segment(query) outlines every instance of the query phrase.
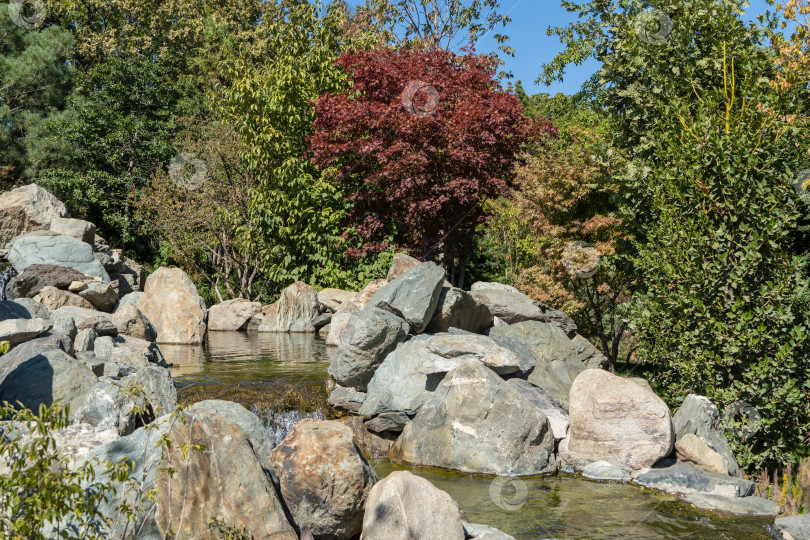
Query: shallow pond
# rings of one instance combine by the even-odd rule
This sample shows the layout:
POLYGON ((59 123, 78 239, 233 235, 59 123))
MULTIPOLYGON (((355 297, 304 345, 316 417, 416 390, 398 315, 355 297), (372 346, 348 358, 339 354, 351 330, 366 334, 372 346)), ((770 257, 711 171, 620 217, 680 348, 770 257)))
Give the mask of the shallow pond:
MULTIPOLYGON (((407 470, 424 477, 453 497, 472 521, 496 527, 520 539, 554 538, 577 539, 594 538, 675 539, 729 539, 764 540, 769 538, 764 521, 713 517, 680 502, 675 497, 650 491, 636 486, 593 482, 569 475, 509 480, 430 469, 401 467, 386 460, 375 460, 372 464, 381 478, 395 470, 407 470)), ((171 369, 180 389, 181 402, 215 398, 238 401, 276 424, 273 436, 283 436, 279 429, 301 417, 293 408, 318 416, 329 416, 325 407, 327 370, 331 352, 323 340, 311 335, 223 332, 210 332, 203 347, 161 346, 167 361, 177 365, 171 369)))

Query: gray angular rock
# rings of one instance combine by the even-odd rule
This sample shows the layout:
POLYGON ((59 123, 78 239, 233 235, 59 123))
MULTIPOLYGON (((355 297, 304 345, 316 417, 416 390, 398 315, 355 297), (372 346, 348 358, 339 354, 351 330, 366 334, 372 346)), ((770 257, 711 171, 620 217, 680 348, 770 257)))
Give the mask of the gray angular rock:
POLYGON ((677 441, 689 433, 695 435, 704 441, 709 447, 715 451, 726 461, 728 475, 741 477, 741 471, 727 440, 719 411, 711 401, 706 397, 690 394, 686 398, 682 404, 672 417, 673 426, 677 441))
POLYGON ((626 482, 630 481, 631 477, 629 473, 604 461, 596 461, 585 466, 582 471, 583 477, 594 480, 607 481, 613 481, 626 482))
POLYGON ((415 336, 399 346, 396 350, 389 354, 375 372, 367 387, 367 396, 359 411, 361 415, 372 416, 385 412, 403 412, 412 416, 429 399, 438 384, 444 377, 444 373, 428 375, 421 371, 421 366, 431 358, 425 347, 430 336, 415 336))
POLYGON ((318 292, 318 300, 322 306, 332 312, 336 312, 345 304, 352 301, 356 297, 358 293, 332 288, 327 288, 318 292))
POLYGON ((18 272, 22 272, 33 264, 44 264, 68 267, 89 276, 101 278, 102 282, 109 282, 109 276, 102 266, 96 259, 90 246, 83 242, 71 237, 54 233, 50 231, 35 231, 16 238, 11 245, 8 256, 8 260, 18 272))
POLYGON ((556 471, 554 455, 554 438, 546 416, 521 393, 478 361, 470 360, 450 372, 404 430, 389 453, 395 461, 457 470, 465 472, 513 476, 545 474, 556 471))
POLYGON ((458 506, 448 494, 432 485, 429 481, 405 471, 396 471, 377 483, 372 490, 367 501, 362 526, 361 540, 424 540, 431 539, 454 540, 465 540, 465 535, 461 512, 458 506))
POLYGON ((98 336, 97 332, 92 328, 85 328, 85 329, 78 331, 74 343, 74 350, 77 352, 93 351, 95 342, 98 336))
POLYGON ((16 318, 39 318, 49 320, 51 319, 51 314, 50 310, 41 304, 29 298, 20 298, 12 301, 20 306, 31 316, 13 317, 16 318))
POLYGON ((78 325, 78 330, 92 329, 100 336, 109 336, 113 337, 119 334, 118 329, 108 316, 97 316, 95 317, 91 317, 84 320, 78 325))
POLYGON ((492 327, 488 333, 492 338, 506 337, 518 340, 532 353, 536 360, 536 366, 528 378, 529 382, 541 388, 558 401, 566 411, 569 407, 569 394, 573 382, 586 368, 581 361, 576 347, 561 329, 552 324, 535 321, 527 321, 505 326, 492 327))
POLYGON ((810 514, 795 515, 797 516, 777 517, 771 530, 776 538, 780 540, 810 540, 810 514))
POLYGON ((8 319, 0 322, 0 342, 4 341, 8 342, 12 346, 29 340, 34 338, 45 332, 49 331, 52 327, 51 323, 44 319, 8 319))
POLYGON ((454 287, 442 287, 436 310, 426 330, 431 333, 447 332, 451 327, 475 333, 479 333, 492 326, 493 317, 487 306, 465 291, 454 287))
POLYGON ((445 373, 450 371, 467 360, 477 360, 497 373, 501 375, 516 373, 529 373, 534 367, 534 358, 521 358, 508 349, 500 346, 490 337, 473 334, 447 334, 437 334, 430 337, 426 343, 427 352, 431 354, 422 366, 422 372, 426 374, 445 373))
POLYGON ((503 291, 519 293, 520 291, 516 288, 512 286, 495 282, 474 282, 471 287, 471 291, 482 291, 486 290, 503 291))
MULTIPOLYGON (((30 319, 34 318, 29 310, 19 302, 7 300, 8 301, 0 301, 0 321, 3 321, 11 319, 30 319)), ((37 317, 41 319, 45 317, 37 317)))
POLYGON ((570 421, 569 434, 558 446, 560 462, 580 469, 589 463, 602 460, 630 472, 650 467, 660 459, 669 455, 673 448, 674 440, 669 409, 665 403, 651 391, 629 380, 614 375, 602 370, 586 370, 576 378, 570 392, 571 399, 569 413, 570 421))
POLYGON ((320 306, 316 290, 311 286, 302 282, 296 282, 284 289, 276 303, 270 306, 258 328, 258 332, 307 333, 313 333, 317 330, 313 322, 320 314, 320 306))
POLYGON ((532 403, 541 410, 548 420, 554 435, 555 440, 561 440, 566 436, 570 422, 568 414, 554 398, 541 389, 522 379, 516 378, 512 378, 507 381, 526 397, 532 403))
POLYGON ((157 332, 157 343, 193 344, 202 343, 206 329, 206 307, 194 284, 182 269, 161 267, 147 278, 144 293, 141 297, 137 306, 152 324, 157 332))
POLYGON ((375 371, 389 353, 395 349, 397 345, 405 340, 409 331, 409 326, 404 320, 384 310, 373 307, 368 307, 350 315, 341 336, 340 344, 330 363, 329 373, 340 386, 353 387, 360 391, 365 391, 368 383, 372 378, 375 371))
POLYGON ((350 539, 362 531, 364 506, 377 477, 374 471, 355 446, 351 428, 339 422, 310 419, 305 419, 297 423, 279 446, 272 451, 269 464, 277 476, 281 495, 299 529, 309 531, 315 538, 350 539))
POLYGON ((53 326, 51 332, 60 335, 65 336, 71 340, 75 339, 78 333, 78 329, 73 318, 53 313, 49 314, 49 319, 53 326))
POLYGON ((144 293, 136 291, 124 295, 121 297, 116 307, 116 312, 120 309, 129 304, 133 304, 137 307, 144 293))
POLYGON ((4 365, 22 362, 47 351, 54 350, 60 350, 70 355, 74 353, 73 345, 69 338, 62 335, 46 334, 41 337, 36 338, 17 345, 11 348, 8 353, 2 356, 2 363, 4 365))
POLYGON ((410 326, 413 333, 422 333, 435 313, 444 280, 445 273, 443 269, 431 262, 422 263, 399 276, 391 281, 376 293, 369 302, 371 306, 384 308, 400 314, 410 326))
POLYGON ((130 336, 152 342, 157 340, 157 332, 154 327, 145 315, 133 304, 127 304, 112 314, 112 323, 117 329, 118 333, 130 336))
POLYGON ((49 406, 56 402, 70 405, 73 412, 78 408, 97 380, 91 369, 81 362, 71 357, 62 350, 55 349, 42 352, 34 356, 0 364, 0 402, 7 401, 14 404, 19 401, 25 407, 37 411, 41 403, 49 406))
POLYGON ((576 335, 571 341, 576 348, 580 362, 588 369, 603 369, 607 367, 608 361, 607 357, 587 339, 580 335, 576 335))
POLYGON ((685 497, 684 500, 698 508, 726 515, 753 517, 775 517, 780 512, 780 508, 779 504, 763 498, 751 496, 749 497, 729 497, 720 495, 702 494, 693 494, 685 497))
POLYGON ((724 496, 729 497, 747 497, 753 495, 755 488, 754 482, 740 478, 706 472, 691 464, 671 461, 662 463, 670 466, 661 466, 639 472, 634 478, 634 482, 645 487, 662 491, 684 495, 698 493, 724 496))
POLYGON ((146 411, 146 404, 143 398, 135 395, 127 387, 125 381, 100 380, 90 391, 79 407, 74 413, 76 421, 104 430, 115 429, 119 435, 124 436, 133 432, 139 424, 145 424, 143 417, 138 411, 146 411))
POLYGON ((214 331, 237 331, 246 329, 247 325, 251 318, 262 311, 261 303, 242 299, 234 299, 225 301, 210 307, 208 314, 208 329, 214 331))
POLYGON ((112 323, 111 315, 109 314, 94 310, 75 306, 64 306, 56 310, 52 310, 51 314, 63 317, 67 317, 72 318, 78 329, 86 321, 96 319, 109 321, 111 325, 112 323))
POLYGON ((364 417, 356 416, 349 416, 340 420, 346 425, 352 429, 353 435, 353 440, 365 458, 370 459, 387 458, 391 447, 399 434, 400 433, 388 432, 373 433, 366 428, 364 421, 364 417))
POLYGON ((3 192, 0 196, 0 246, 4 245, 19 235, 36 230, 47 229, 54 218, 69 216, 66 207, 55 197, 44 189, 34 184, 29 184, 21 187, 3 192))
POLYGON ((49 229, 56 233, 72 237, 89 244, 92 245, 95 237, 96 225, 88 221, 77 219, 62 217, 54 217, 51 221, 49 229))
POLYGON ((493 316, 509 324, 518 323, 524 321, 537 321, 550 323, 562 329, 566 335, 572 338, 576 331, 576 325, 567 315, 554 309, 519 292, 506 289, 479 289, 471 291, 472 296, 487 306, 493 316))
POLYGON ((391 413, 384 413, 365 423, 365 427, 370 431, 374 433, 381 433, 386 431, 395 432, 401 432, 410 420, 408 416, 402 413, 396 412, 391 413))
POLYGON ((335 409, 349 413, 356 414, 359 410, 366 397, 365 392, 358 392, 350 388, 346 388, 338 386, 329 393, 328 404, 335 409))
POLYGON ((96 282, 88 283, 86 288, 79 293, 79 296, 87 300, 97 309, 103 312, 112 312, 118 302, 119 298, 116 289, 118 286, 118 281, 111 281, 107 283, 98 283, 96 282))
POLYGON ((353 312, 349 313, 344 312, 342 313, 335 313, 331 320, 329 332, 326 338, 326 345, 331 346, 339 346, 341 337, 347 323, 353 312))

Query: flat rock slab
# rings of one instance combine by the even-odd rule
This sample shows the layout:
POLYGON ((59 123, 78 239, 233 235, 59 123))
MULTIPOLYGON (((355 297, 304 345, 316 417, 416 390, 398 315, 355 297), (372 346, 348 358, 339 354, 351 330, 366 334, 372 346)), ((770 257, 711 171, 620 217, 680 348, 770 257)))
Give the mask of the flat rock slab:
POLYGON ((582 474, 585 478, 594 480, 607 481, 629 482, 632 479, 629 473, 604 461, 599 461, 588 464, 583 470, 582 474))
POLYGON ((391 281, 376 293, 372 298, 369 305, 388 309, 395 313, 399 313, 410 326, 412 332, 417 333, 423 332, 435 313, 445 276, 445 270, 431 262, 425 262, 411 269, 391 281))
POLYGON ((777 518, 772 528, 775 537, 781 540, 810 540, 810 514, 804 514, 793 516, 777 518))
POLYGON ((702 470, 692 465, 678 462, 668 467, 650 469, 635 476, 634 482, 645 487, 671 493, 684 495, 698 493, 731 497, 748 497, 754 493, 755 483, 741 478, 710 473, 702 470))
POLYGON ((0 342, 4 341, 8 342, 11 346, 30 340, 51 329, 53 325, 49 321, 42 319, 10 319, 0 322, 0 342))
POLYGON ((20 274, 33 264, 43 264, 68 267, 92 277, 98 277, 105 283, 111 280, 101 264, 96 258, 90 245, 72 237, 58 234, 50 231, 36 231, 19 237, 14 240, 8 255, 8 260, 20 274))
POLYGON ((495 372, 502 375, 519 372, 527 374, 535 367, 535 360, 530 357, 522 357, 517 355, 509 349, 502 347, 494 340, 486 336, 471 334, 448 334, 432 335, 428 340, 426 346, 428 352, 434 354, 433 361, 426 363, 422 369, 425 374, 448 372, 467 360, 478 360, 495 372))
POLYGON ((719 495, 705 494, 694 494, 684 497, 685 501, 701 509, 710 511, 725 515, 752 517, 774 517, 779 514, 780 508, 779 504, 763 498, 751 496, 745 497, 731 497, 719 495))
POLYGON ((405 428, 391 450, 390 457, 396 461, 468 472, 511 476, 534 475, 554 472, 556 468, 554 457, 554 438, 546 417, 526 397, 480 362, 471 359, 455 368, 438 386, 432 397, 424 404, 415 417, 405 428))

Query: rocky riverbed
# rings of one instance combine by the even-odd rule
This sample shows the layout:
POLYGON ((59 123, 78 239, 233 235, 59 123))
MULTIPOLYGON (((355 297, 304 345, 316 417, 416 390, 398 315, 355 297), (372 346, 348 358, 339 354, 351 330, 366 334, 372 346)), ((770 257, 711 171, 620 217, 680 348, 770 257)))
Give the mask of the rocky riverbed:
MULTIPOLYGON (((688 396, 678 411, 671 411, 644 380, 618 377, 602 369, 605 361, 566 314, 499 283, 476 283, 469 292, 449 286, 440 267, 398 253, 387 277, 370 283, 361 291, 317 290, 302 282, 291 284, 271 306, 238 299, 207 308, 190 279, 180 268, 158 268, 147 277, 142 267, 95 234, 94 224, 69 218, 63 204, 33 184, 0 195, 0 236, 8 242, 2 253, 16 273, 4 287, 8 300, 0 301, 0 339, 11 347, 0 359, 0 400, 31 408, 58 403, 71 405, 71 425, 57 436, 58 446, 71 466, 94 462, 97 473, 86 484, 113 483, 116 495, 101 506, 107 538, 136 530, 135 538, 213 537, 217 527, 237 528, 253 538, 464 538, 557 537, 760 537, 780 511, 778 504, 753 496, 754 483, 744 479, 725 438, 718 409, 703 396, 688 396), (129 459, 134 467, 129 482, 111 478, 103 465, 129 459), (484 485, 496 513, 474 511, 484 485), (134 523, 121 518, 121 503, 129 507, 134 523), (610 499, 632 503, 605 511, 610 499), (452 489, 441 490, 442 479, 452 478, 452 489), (234 348, 251 350, 234 361, 234 348)), ((801 518, 773 525, 800 535, 807 523, 801 518)), ((16 427, 6 422, 0 428, 7 435, 16 427)))

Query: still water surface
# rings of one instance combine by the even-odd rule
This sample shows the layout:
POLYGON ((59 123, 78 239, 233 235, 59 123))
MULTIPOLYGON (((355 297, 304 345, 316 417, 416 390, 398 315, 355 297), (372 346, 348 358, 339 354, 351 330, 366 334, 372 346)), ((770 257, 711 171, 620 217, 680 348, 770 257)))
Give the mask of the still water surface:
MULTIPOLYGON (((567 475, 519 480, 522 484, 507 483, 492 490, 493 477, 470 475, 432 469, 402 467, 385 460, 377 460, 372 463, 381 479, 394 470, 408 470, 426 478, 457 501, 470 520, 498 528, 521 540, 544 538, 579 539, 723 539, 766 540, 770 537, 762 520, 716 518, 679 502, 676 497, 646 490, 637 486, 593 482, 567 475), (518 489, 526 496, 515 495, 518 489)), ((268 393, 287 392, 297 384, 322 384, 326 379, 330 356, 334 351, 321 339, 311 335, 225 332, 210 332, 204 346, 161 346, 167 361, 177 365, 171 370, 182 392, 209 387, 218 389, 217 397, 227 397, 227 388, 258 385, 268 393)))

